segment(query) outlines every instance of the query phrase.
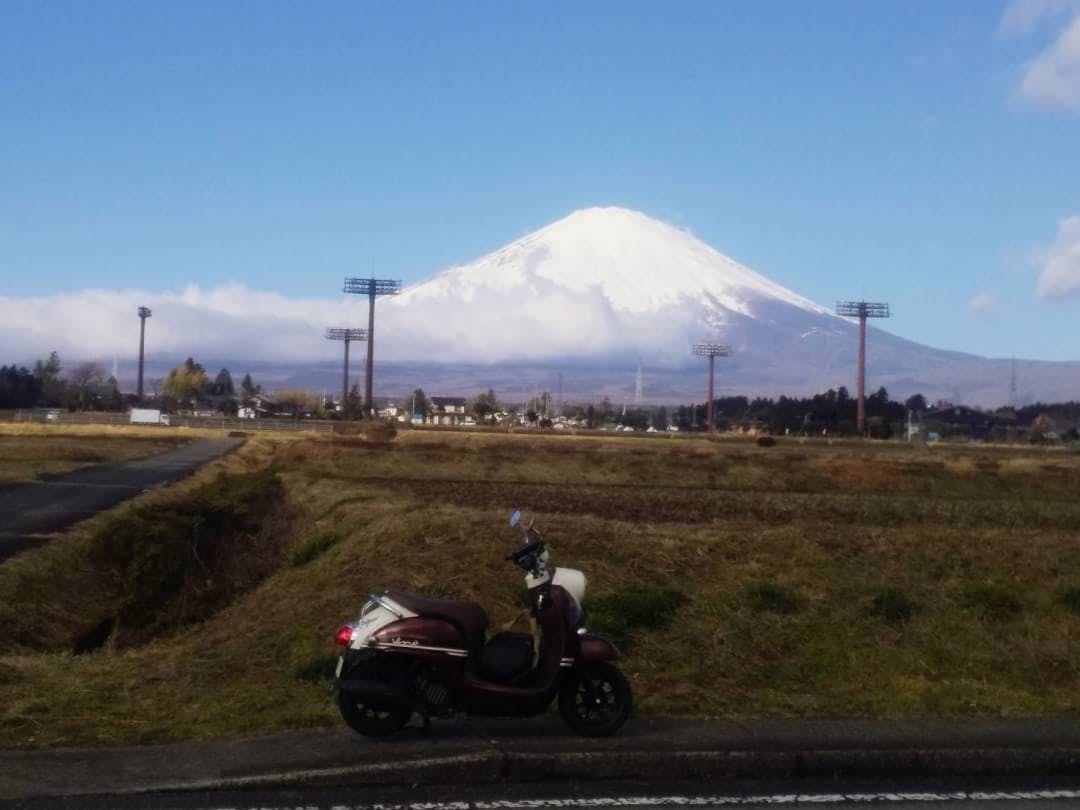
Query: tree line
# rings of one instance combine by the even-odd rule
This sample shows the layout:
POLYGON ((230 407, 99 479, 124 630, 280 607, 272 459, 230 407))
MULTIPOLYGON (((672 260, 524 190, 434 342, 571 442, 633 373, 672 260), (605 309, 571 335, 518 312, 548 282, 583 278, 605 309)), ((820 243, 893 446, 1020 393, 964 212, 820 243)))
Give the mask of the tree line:
MULTIPOLYGON (((0 409, 57 408, 72 410, 123 410, 139 403, 136 395, 120 393, 117 379, 107 375, 104 365, 97 362, 80 362, 68 368, 64 367, 57 352, 53 351, 46 359, 36 361, 31 368, 14 364, 0 366, 0 409)), ((179 407, 189 407, 201 397, 213 397, 216 407, 235 413, 238 407, 248 403, 263 390, 247 373, 239 387, 235 386, 230 372, 223 367, 212 380, 204 368, 190 357, 162 377, 147 380, 146 391, 163 410, 173 410, 179 407)))

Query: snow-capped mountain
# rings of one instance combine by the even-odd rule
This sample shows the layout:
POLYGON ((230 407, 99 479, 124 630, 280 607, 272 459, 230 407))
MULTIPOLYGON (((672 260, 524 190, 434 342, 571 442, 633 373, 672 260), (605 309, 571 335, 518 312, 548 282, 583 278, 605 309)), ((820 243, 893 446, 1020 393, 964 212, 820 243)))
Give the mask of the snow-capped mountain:
MULTIPOLYGON (((634 211, 618 208, 594 208, 576 212, 467 265, 450 268, 378 304, 376 338, 377 392, 390 396, 421 386, 430 394, 473 394, 491 387, 514 396, 537 389, 562 390, 577 400, 607 396, 617 401, 633 399, 638 365, 644 368, 644 400, 655 402, 702 401, 703 362, 689 353, 696 340, 728 342, 734 354, 718 363, 718 392, 752 395, 807 394, 838 386, 854 387, 857 326, 734 261, 687 232, 634 211)), ((39 298, 0 298, 0 337, 7 359, 29 364, 56 348, 67 364, 80 360, 123 360, 122 377, 132 368, 133 318, 138 305, 153 308, 147 342, 151 363, 166 370, 190 355, 209 366, 255 372, 269 386, 337 389, 342 346, 323 339, 325 326, 367 326, 367 302, 350 295, 296 299, 231 283, 213 288, 190 287, 175 292, 86 290, 39 298)), ((916 393, 972 404, 997 405, 1008 401, 1012 363, 929 348, 871 328, 868 341, 869 387, 886 386, 893 395, 916 393)), ((1080 399, 1080 364, 1019 361, 1016 371, 1020 401, 1080 399)), ((362 364, 354 351, 353 380, 362 364)), ((339 280, 325 279, 328 294, 339 280)))
POLYGON ((391 322, 411 335, 409 354, 421 348, 420 358, 483 362, 551 358, 640 358, 655 362, 683 362, 690 342, 702 337, 726 335, 741 319, 774 318, 780 309, 790 313, 785 320, 814 325, 821 321, 844 325, 824 308, 748 269, 682 230, 635 211, 619 208, 594 208, 578 211, 465 266, 453 267, 407 290, 389 305, 391 322))
POLYGON ((688 233, 636 211, 616 207, 583 209, 509 244, 467 266, 450 268, 425 282, 410 288, 400 302, 409 305, 435 300, 471 302, 484 292, 503 291, 535 295, 546 291, 549 284, 577 293, 599 292, 616 312, 640 314, 704 303, 723 310, 752 316, 755 301, 777 300, 815 314, 828 314, 827 310, 748 269, 688 233))
MULTIPOLYGON (((453 267, 410 287, 380 310, 381 357, 387 360, 491 367, 488 372, 454 377, 465 388, 484 379, 502 379, 495 366, 507 372, 527 366, 571 369, 581 388, 595 394, 633 385, 627 369, 642 363, 657 383, 646 395, 653 400, 697 391, 700 364, 690 357, 690 344, 703 339, 727 342, 734 353, 719 366, 721 390, 743 393, 809 393, 843 385, 853 388, 857 327, 850 321, 739 264, 687 232, 636 211, 619 208, 591 208, 574 213, 466 265, 453 267)), ((1006 401, 1010 362, 932 349, 871 328, 869 338, 869 386, 886 385, 894 395, 920 392, 957 401, 997 404, 1006 401)), ((1060 375, 1061 364, 1024 363, 1022 367, 1038 397, 1080 396, 1080 375, 1060 375)))

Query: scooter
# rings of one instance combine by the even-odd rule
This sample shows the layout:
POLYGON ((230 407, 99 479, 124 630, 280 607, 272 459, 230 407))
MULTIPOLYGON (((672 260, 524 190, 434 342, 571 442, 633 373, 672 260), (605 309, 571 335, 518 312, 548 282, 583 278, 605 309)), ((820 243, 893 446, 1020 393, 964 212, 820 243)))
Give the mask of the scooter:
POLYGON ((582 606, 588 580, 579 570, 549 567, 549 554, 534 519, 523 525, 520 510, 511 514, 510 525, 523 531, 521 545, 505 558, 525 571, 529 608, 541 634, 537 642, 530 634, 504 632, 487 639, 488 618, 483 608, 474 602, 427 598, 391 590, 371 595, 357 620, 339 628, 334 641, 344 648, 337 664, 334 683, 338 707, 347 725, 367 737, 382 737, 401 730, 416 712, 430 731, 430 718, 457 714, 526 717, 542 714, 557 696, 560 715, 573 730, 585 736, 608 736, 620 729, 631 713, 632 694, 625 676, 612 663, 621 656, 613 642, 586 631, 582 606))

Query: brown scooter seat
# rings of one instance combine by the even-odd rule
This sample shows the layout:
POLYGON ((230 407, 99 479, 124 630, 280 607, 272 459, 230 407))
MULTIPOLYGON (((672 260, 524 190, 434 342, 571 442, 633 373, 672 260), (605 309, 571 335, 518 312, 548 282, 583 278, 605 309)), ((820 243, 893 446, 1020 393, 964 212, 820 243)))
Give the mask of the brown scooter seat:
POLYGON ((443 618, 457 624, 463 632, 470 649, 479 649, 483 644, 489 621, 487 614, 481 606, 473 602, 458 600, 428 598, 395 591, 388 591, 387 596, 405 608, 421 616, 443 618))

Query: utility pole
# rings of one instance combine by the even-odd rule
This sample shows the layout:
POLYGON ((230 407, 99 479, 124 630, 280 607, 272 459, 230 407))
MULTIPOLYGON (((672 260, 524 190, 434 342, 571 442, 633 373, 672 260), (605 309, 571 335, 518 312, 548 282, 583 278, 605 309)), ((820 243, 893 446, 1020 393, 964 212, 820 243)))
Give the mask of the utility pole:
POLYGON ((327 328, 325 335, 326 339, 344 342, 344 354, 341 411, 343 419, 347 417, 349 362, 350 342, 367 340, 368 334, 367 330, 341 327, 327 328))
POLYGON ((374 414, 373 392, 374 332, 375 301, 378 296, 391 295, 397 295, 401 290, 401 280, 350 278, 346 278, 344 284, 344 293, 367 295, 369 299, 369 321, 367 330, 367 357, 365 387, 365 409, 368 415, 374 414))
POLYGON ((715 433, 715 427, 713 415, 714 385, 714 368, 715 358, 719 356, 729 356, 731 352, 730 348, 724 344, 710 343, 696 343, 692 350, 694 355, 707 357, 709 362, 708 380, 707 423, 708 432, 715 433))
POLYGON ((137 381, 137 399, 141 405, 143 399, 144 379, 144 356, 145 330, 146 320, 151 317, 152 313, 151 309, 141 305, 138 309, 138 315, 140 319, 140 330, 139 353, 137 381))
POLYGON ((838 302, 836 309, 836 315, 848 317, 857 317, 859 321, 859 335, 857 389, 857 432, 861 435, 865 435, 865 394, 866 372, 866 322, 868 318, 887 318, 891 316, 889 303, 858 301, 838 302))

